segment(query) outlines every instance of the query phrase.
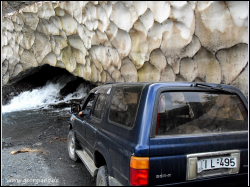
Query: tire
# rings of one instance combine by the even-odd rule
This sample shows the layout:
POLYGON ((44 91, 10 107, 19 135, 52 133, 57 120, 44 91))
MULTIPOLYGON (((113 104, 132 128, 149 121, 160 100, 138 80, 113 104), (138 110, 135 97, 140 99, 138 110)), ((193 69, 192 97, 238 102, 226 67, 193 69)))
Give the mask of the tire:
POLYGON ((98 170, 96 181, 96 186, 109 186, 109 182, 108 177, 109 176, 107 166, 105 165, 106 166, 101 166, 98 170))
POLYGON ((79 158, 75 151, 77 151, 75 150, 80 148, 78 147, 80 146, 76 145, 74 131, 72 130, 70 130, 68 135, 67 146, 68 151, 69 155, 70 158, 74 161, 78 161, 79 159, 79 158))

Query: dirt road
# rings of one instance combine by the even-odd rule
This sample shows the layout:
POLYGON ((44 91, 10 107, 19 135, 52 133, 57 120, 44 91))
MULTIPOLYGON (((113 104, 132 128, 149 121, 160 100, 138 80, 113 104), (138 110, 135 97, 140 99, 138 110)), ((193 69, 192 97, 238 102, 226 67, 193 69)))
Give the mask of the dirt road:
POLYGON ((67 185, 80 186, 95 186, 95 178, 92 178, 82 162, 75 162, 71 160, 68 155, 66 143, 67 141, 69 115, 68 110, 59 111, 52 109, 54 110, 47 110, 27 111, 7 113, 2 114, 2 185, 6 186, 11 185, 15 185, 20 186, 24 185, 33 186, 63 186, 67 185))

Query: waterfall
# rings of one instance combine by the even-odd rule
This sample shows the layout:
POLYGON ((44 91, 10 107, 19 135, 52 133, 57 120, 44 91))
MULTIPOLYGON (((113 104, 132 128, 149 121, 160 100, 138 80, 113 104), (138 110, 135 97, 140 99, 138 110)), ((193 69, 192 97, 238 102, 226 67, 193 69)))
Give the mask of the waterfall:
POLYGON ((58 78, 58 77, 54 79, 47 82, 45 86, 28 91, 23 92, 16 96, 11 100, 9 104, 2 106, 2 113, 17 111, 36 109, 45 108, 50 108, 51 105, 57 105, 61 103, 68 103, 73 99, 80 99, 86 96, 87 94, 87 90, 88 86, 84 85, 82 82, 74 93, 71 93, 64 97, 63 98, 60 94, 60 90, 66 85, 66 83, 72 80, 72 77, 70 77, 65 75, 58 78))

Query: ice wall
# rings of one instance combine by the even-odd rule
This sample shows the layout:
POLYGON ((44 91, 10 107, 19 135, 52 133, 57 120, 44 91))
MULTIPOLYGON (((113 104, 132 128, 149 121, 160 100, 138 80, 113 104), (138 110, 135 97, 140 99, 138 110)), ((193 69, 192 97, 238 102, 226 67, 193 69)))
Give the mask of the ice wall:
POLYGON ((227 2, 198 2, 136 1, 128 2, 114 1, 77 1, 73 2, 69 1, 61 2, 53 1, 51 2, 41 2, 27 6, 2 18, 2 82, 6 84, 21 73, 25 73, 28 69, 46 64, 57 67, 64 68, 75 75, 97 84, 113 81, 122 82, 153 81, 196 81, 236 85, 247 97, 248 93, 248 2, 233 1, 227 2))

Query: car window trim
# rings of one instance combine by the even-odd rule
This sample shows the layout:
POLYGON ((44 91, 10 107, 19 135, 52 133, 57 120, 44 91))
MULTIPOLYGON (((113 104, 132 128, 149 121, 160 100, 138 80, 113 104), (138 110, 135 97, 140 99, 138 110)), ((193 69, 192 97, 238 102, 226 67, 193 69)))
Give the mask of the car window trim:
POLYGON ((132 130, 135 126, 135 124, 137 116, 141 101, 142 94, 145 87, 145 85, 141 85, 142 87, 140 95, 138 104, 136 112, 135 117, 133 124, 133 126, 131 127, 126 126, 116 122, 112 121, 109 119, 110 111, 111 104, 114 93, 116 89, 117 85, 116 85, 112 87, 110 95, 111 96, 109 102, 108 111, 106 116, 107 116, 108 123, 112 124, 125 129, 128 130, 132 130))
MULTIPOLYGON (((98 121, 99 122, 100 122, 105 118, 106 110, 104 110, 104 113, 102 118, 99 118, 95 116, 94 117, 92 112, 91 114, 92 118, 98 121)), ((100 95, 101 94, 105 94, 106 99, 106 103, 107 105, 107 100, 108 94, 102 93, 98 93, 94 95, 98 95, 96 99, 95 104, 93 110, 94 111, 97 101, 100 95)), ((103 109, 105 106, 106 105, 103 105, 103 109)))
POLYGON ((82 111, 84 107, 84 106, 87 107, 87 103, 86 103, 88 99, 89 99, 90 95, 94 95, 95 98, 94 99, 93 104, 90 109, 90 114, 88 115, 91 119, 92 118, 92 114, 93 108, 95 105, 97 98, 96 99, 96 94, 94 93, 89 93, 89 94, 84 104, 83 103, 82 111), (86 106, 85 105, 86 104, 86 106))
MULTIPOLYGON (((170 86, 172 87, 162 87, 158 89, 155 97, 154 106, 152 117, 150 133, 150 139, 156 137, 156 131, 157 115, 158 111, 159 97, 161 93, 166 92, 186 92, 190 91, 195 92, 208 92, 221 93, 225 94, 225 92, 220 92, 220 91, 207 88, 203 87, 176 87, 170 86)), ((227 93, 227 94, 232 95, 237 95, 239 99, 243 100, 242 99, 242 98, 238 93, 236 90, 231 90, 230 89, 231 93, 227 93)), ((241 106, 245 107, 244 104, 241 106)))

